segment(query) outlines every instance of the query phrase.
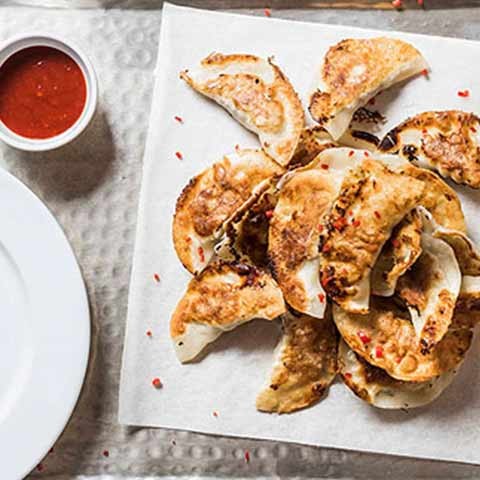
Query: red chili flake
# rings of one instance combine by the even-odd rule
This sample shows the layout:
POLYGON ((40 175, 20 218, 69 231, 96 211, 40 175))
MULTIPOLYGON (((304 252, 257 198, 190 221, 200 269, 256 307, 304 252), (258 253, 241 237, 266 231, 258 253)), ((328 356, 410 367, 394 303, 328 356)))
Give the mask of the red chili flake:
POLYGON ((353 216, 353 212, 351 209, 348 213, 348 215, 352 217, 353 216))
POLYGON ((184 122, 182 117, 178 116, 174 116, 174 118, 178 123, 182 123, 184 122))
POLYGON ((378 211, 374 211, 374 214, 376 218, 380 219, 381 217, 380 213, 378 211))
POLYGON ((318 232, 321 233, 322 233, 322 232, 324 228, 325 227, 321 224, 320 223, 317 227, 318 232))
POLYGON ((244 458, 245 458, 245 462, 248 463, 250 462, 250 455, 249 451, 245 451, 244 458))
POLYGON ((321 279, 321 285, 325 288, 327 288, 328 284, 333 280, 333 277, 326 277, 321 279))
POLYGON ((176 157, 180 160, 183 160, 183 156, 181 152, 177 151, 178 152, 175 152, 176 157))
POLYGON ((422 134, 427 134, 427 132, 428 134, 427 129, 423 128, 425 129, 422 129, 422 134))
POLYGON ((369 157, 370 154, 368 153, 370 152, 364 151, 364 155, 365 157, 369 157))
POLYGON ((185 240, 186 243, 190 244, 192 241, 193 240, 189 237, 186 237, 185 240))
POLYGON ((146 333, 146 334, 148 337, 152 337, 152 334, 151 330, 147 330, 146 333))
POLYGON ((365 332, 361 331, 360 330, 357 334, 362 342, 364 344, 368 344, 371 340, 371 339, 365 332))
POLYGON ((344 377, 348 379, 351 379, 352 378, 352 374, 348 372, 346 372, 345 374, 344 372, 344 377))
POLYGON ((400 244, 399 240, 395 238, 394 237, 391 241, 392 244, 394 248, 399 248, 400 244))
POLYGON ((204 251, 202 247, 198 247, 197 251, 200 258, 200 260, 202 263, 206 261, 205 260, 204 251))
POLYGON ((271 219, 273 216, 273 210, 268 210, 265 212, 265 216, 267 219, 271 219))
POLYGON ((325 244, 322 248, 322 253, 326 253, 331 250, 331 246, 329 244, 325 244))
POLYGON ((327 164, 322 164, 320 165, 322 169, 327 170, 329 169, 329 165, 327 164))
POLYGON ((213 411, 213 416, 217 418, 218 418, 218 412, 217 411, 213 411))
POLYGON ((352 222, 352 226, 354 226, 356 228, 360 226, 361 222, 357 219, 358 220, 353 220, 352 222))
POLYGON ((236 149, 234 150, 239 150, 240 148, 239 144, 236 144, 234 148, 236 149))
POLYGON ((319 301, 322 303, 325 301, 325 295, 321 293, 319 293, 318 296, 319 301))
POLYGON ((160 277, 158 273, 154 273, 153 278, 154 276, 154 279, 157 283, 160 282, 160 277))
POLYGON ((45 466, 41 463, 39 463, 36 468, 37 468, 38 471, 43 471, 44 467, 45 466))
POLYGON ((423 76, 428 76, 429 72, 427 68, 426 68, 422 70, 421 73, 423 76))
POLYGON ((347 221, 345 217, 339 217, 338 219, 333 222, 333 226, 335 229, 340 231, 341 230, 347 225, 347 221))
POLYGON ((470 127, 470 129, 473 133, 477 133, 477 131, 474 127, 470 127))
POLYGON ((375 349, 375 356, 378 358, 383 358, 383 348, 380 346, 376 346, 375 349))
POLYGON ((271 9, 269 8, 265 8, 264 11, 265 16, 267 17, 271 17, 271 9))
POLYGON ((394 8, 402 8, 403 6, 403 1, 401 0, 393 0, 391 3, 394 8))
POLYGON ((395 361, 397 362, 395 363, 400 363, 402 359, 401 357, 396 357, 395 361))
POLYGON ((468 89, 462 91, 458 91, 458 95, 459 97, 463 97, 464 98, 469 97, 470 93, 468 89))
POLYGON ((108 458, 109 456, 109 452, 108 450, 104 450, 102 453, 103 456, 108 458))
POLYGON ((355 152, 352 150, 349 152, 349 157, 352 157, 353 156, 355 152))
POLYGON ((160 379, 159 378, 155 378, 152 380, 152 384, 156 389, 157 387, 157 389, 162 387, 162 383, 160 379))

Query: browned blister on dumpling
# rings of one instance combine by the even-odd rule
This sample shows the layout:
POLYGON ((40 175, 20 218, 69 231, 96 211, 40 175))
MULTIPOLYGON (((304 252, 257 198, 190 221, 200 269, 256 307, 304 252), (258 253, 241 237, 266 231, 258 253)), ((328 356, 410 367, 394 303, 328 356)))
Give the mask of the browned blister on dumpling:
POLYGON ((480 119, 472 113, 454 110, 447 111, 433 111, 421 113, 407 120, 393 129, 385 136, 380 145, 380 150, 390 153, 396 153, 421 166, 436 170, 443 176, 451 179, 458 183, 467 185, 474 188, 480 188, 480 119))
POLYGON ((340 42, 329 49, 320 68, 314 91, 310 98, 309 110, 312 117, 328 131, 334 139, 339 139, 347 129, 356 110, 364 105, 379 92, 399 82, 415 75, 428 67, 425 60, 419 51, 408 43, 398 39, 379 37, 366 39, 347 39, 340 42))
POLYGON ((236 54, 226 55, 219 53, 213 53, 201 61, 199 66, 183 71, 180 75, 192 88, 215 101, 229 112, 243 126, 257 134, 264 150, 281 165, 287 165, 295 152, 304 124, 304 111, 298 96, 287 78, 271 59, 266 60, 252 55, 236 54))
POLYGON ((268 385, 259 394, 256 401, 257 409, 268 412, 287 413, 310 406, 321 398, 336 376, 337 336, 336 330, 330 316, 320 320, 307 315, 287 313, 283 320, 283 335, 275 355, 275 361, 268 385))

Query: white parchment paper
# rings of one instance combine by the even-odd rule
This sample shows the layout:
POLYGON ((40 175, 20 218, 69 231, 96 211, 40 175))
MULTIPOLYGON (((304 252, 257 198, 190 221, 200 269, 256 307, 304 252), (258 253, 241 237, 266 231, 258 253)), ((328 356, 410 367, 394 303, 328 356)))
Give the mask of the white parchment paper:
MULTIPOLYGON (((274 347, 279 337, 278 325, 262 321, 253 322, 220 337, 200 362, 181 366, 176 358, 169 337, 169 318, 190 277, 176 258, 171 239, 171 224, 176 198, 190 178, 238 145, 246 147, 258 145, 256 138, 238 124, 221 108, 194 92, 178 78, 179 71, 195 64, 212 51, 227 53, 251 53, 265 57, 273 55, 302 97, 307 92, 316 69, 328 47, 344 38, 377 36, 378 31, 223 14, 165 5, 159 50, 155 87, 145 157, 130 294, 120 393, 119 420, 125 424, 174 428, 217 434, 296 442, 315 445, 466 462, 480 464, 480 374, 478 358, 480 345, 477 338, 459 375, 441 398, 429 406, 411 411, 381 411, 364 404, 340 383, 333 384, 326 399, 313 407, 290 415, 271 415, 255 411, 255 397, 269 375, 274 347), (150 381, 160 376, 163 389, 154 389, 150 381), (185 120, 182 125, 173 119, 176 114, 185 120), (159 284, 152 279, 155 272, 161 276, 159 284), (183 161, 174 156, 177 150, 183 154, 183 161), (146 334, 147 329, 154 333, 151 339, 146 334)), ((389 119, 380 129, 384 132, 410 115, 426 110, 456 108, 480 113, 479 65, 480 45, 476 42, 389 32, 385 34, 410 41, 424 54, 433 69, 429 78, 420 77, 382 94, 376 105, 389 119), (458 97, 457 91, 467 89, 472 93, 468 98, 458 97)), ((479 216, 480 194, 470 189, 455 187, 461 196, 471 236, 480 242, 479 216)))

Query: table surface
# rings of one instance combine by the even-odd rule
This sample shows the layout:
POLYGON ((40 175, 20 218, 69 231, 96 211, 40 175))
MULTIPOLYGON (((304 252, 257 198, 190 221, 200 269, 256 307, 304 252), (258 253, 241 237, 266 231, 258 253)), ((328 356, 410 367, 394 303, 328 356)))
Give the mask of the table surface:
MULTIPOLYGON (((123 427, 117 424, 118 386, 138 197, 141 177, 143 149, 146 134, 161 14, 161 0, 37 0, 3 1, 0 10, 0 41, 22 31, 47 30, 76 40, 91 56, 97 70, 101 91, 99 111, 87 132, 73 144, 54 152, 32 155, 0 146, 1 164, 23 181, 45 201, 65 230, 81 266, 90 298, 93 332, 91 360, 83 392, 71 420, 53 450, 29 478, 72 479, 151 479, 163 476, 242 478, 267 476, 313 478, 479 478, 480 467, 278 443, 226 438, 165 430, 123 427), (59 9, 15 6, 11 4, 65 6, 105 6, 109 9, 59 9), (243 455, 248 449, 251 461, 247 464, 243 455), (118 5, 135 8, 110 8, 118 5)), ((408 8, 400 12, 392 10, 389 2, 369 0, 352 2, 278 0, 270 2, 273 17, 460 37, 480 40, 480 2, 426 0, 427 10, 415 8, 415 2, 405 2, 408 8)), ((263 15, 264 1, 198 0, 180 3, 258 15, 263 15), (258 8, 237 8, 244 5, 258 8)))

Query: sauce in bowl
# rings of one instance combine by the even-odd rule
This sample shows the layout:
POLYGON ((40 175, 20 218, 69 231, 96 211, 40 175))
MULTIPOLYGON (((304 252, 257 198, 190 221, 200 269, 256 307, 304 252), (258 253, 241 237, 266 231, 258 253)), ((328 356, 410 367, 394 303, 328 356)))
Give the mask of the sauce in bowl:
POLYGON ((62 133, 70 128, 80 117, 85 107, 87 92, 87 88, 85 78, 81 68, 69 55, 53 47, 41 46, 34 46, 18 51, 8 58, 0 68, 0 120, 10 130, 23 137, 34 139, 44 139, 53 137, 62 133))

